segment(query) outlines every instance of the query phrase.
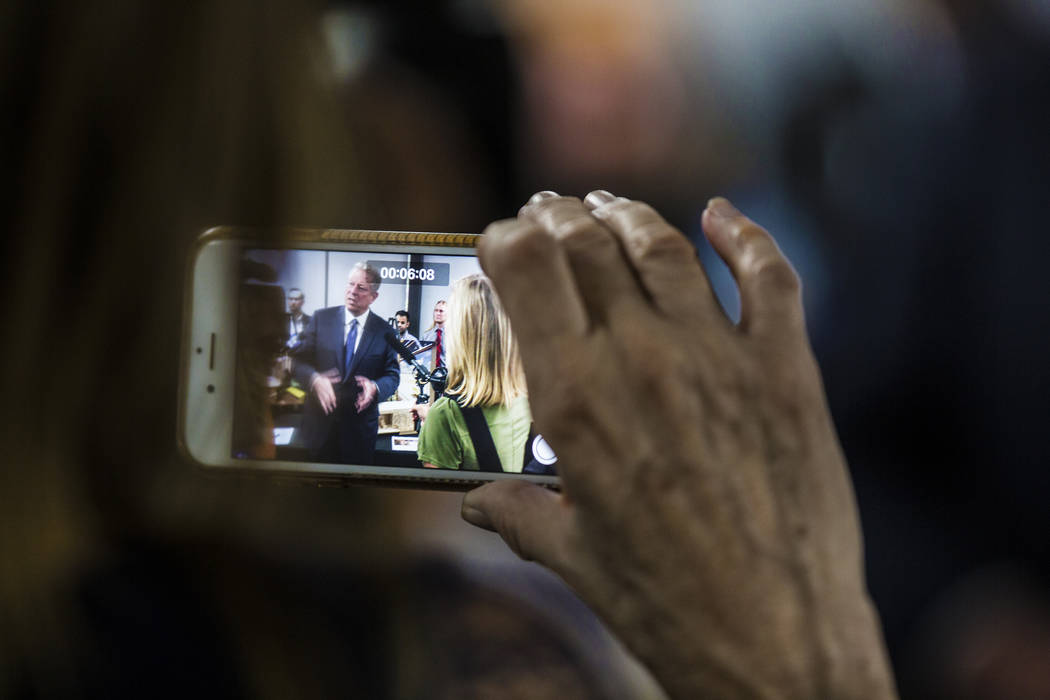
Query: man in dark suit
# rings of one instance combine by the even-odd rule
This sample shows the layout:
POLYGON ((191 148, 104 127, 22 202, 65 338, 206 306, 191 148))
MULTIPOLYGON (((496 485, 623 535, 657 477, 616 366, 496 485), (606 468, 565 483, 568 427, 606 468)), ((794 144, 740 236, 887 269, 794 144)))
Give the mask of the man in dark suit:
POLYGON ((378 430, 378 403, 395 392, 399 379, 398 356, 385 340, 389 325, 369 309, 377 297, 381 280, 377 270, 359 262, 349 273, 344 305, 317 310, 300 336, 300 345, 293 353, 293 375, 301 385, 310 389, 303 413, 302 434, 304 444, 318 461, 360 464, 371 464, 378 430))
POLYGON ((287 327, 286 331, 287 337, 286 345, 289 350, 293 350, 300 344, 300 336, 311 320, 311 316, 302 312, 305 299, 302 290, 294 287, 288 290, 287 297, 288 312, 287 317, 287 327))

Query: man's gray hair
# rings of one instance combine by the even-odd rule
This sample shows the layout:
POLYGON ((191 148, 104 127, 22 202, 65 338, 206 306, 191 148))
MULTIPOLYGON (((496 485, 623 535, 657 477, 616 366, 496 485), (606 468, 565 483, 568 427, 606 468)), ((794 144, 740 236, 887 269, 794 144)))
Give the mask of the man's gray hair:
POLYGON ((348 275, 348 278, 355 271, 359 270, 364 272, 367 280, 371 287, 373 293, 378 293, 382 280, 378 270, 365 262, 358 262, 353 267, 348 275))

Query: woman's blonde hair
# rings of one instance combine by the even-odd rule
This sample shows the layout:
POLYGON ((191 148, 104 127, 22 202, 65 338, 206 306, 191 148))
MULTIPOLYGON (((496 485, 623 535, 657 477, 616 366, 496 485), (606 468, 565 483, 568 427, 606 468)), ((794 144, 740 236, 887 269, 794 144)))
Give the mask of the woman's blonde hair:
POLYGON ((462 278, 454 283, 447 310, 449 375, 447 393, 468 406, 486 406, 505 405, 515 398, 526 393, 526 383, 516 340, 507 317, 489 279, 480 273, 462 278))

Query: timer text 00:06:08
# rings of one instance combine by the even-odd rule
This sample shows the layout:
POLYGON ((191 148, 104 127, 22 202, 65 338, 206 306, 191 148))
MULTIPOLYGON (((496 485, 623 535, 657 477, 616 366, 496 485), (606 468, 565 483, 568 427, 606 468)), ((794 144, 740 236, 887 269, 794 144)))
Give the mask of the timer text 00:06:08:
POLYGON ((431 281, 435 279, 435 270, 426 268, 417 269, 401 267, 381 267, 380 274, 383 279, 422 280, 431 281))

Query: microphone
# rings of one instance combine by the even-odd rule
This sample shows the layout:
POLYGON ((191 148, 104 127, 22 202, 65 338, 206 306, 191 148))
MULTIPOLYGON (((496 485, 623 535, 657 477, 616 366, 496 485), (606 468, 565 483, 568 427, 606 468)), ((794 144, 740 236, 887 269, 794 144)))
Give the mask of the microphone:
POLYGON ((383 335, 388 345, 394 349, 398 355, 415 369, 417 380, 421 387, 428 381, 433 385, 435 392, 439 397, 444 391, 447 384, 447 369, 442 366, 436 367, 433 372, 428 371, 415 357, 413 353, 398 340, 396 331, 388 326, 383 335))
POLYGON ((398 340, 396 331, 389 326, 384 333, 384 338, 390 347, 392 347, 404 361, 412 366, 425 377, 429 377, 429 373, 426 369, 415 357, 412 351, 407 348, 398 340))

